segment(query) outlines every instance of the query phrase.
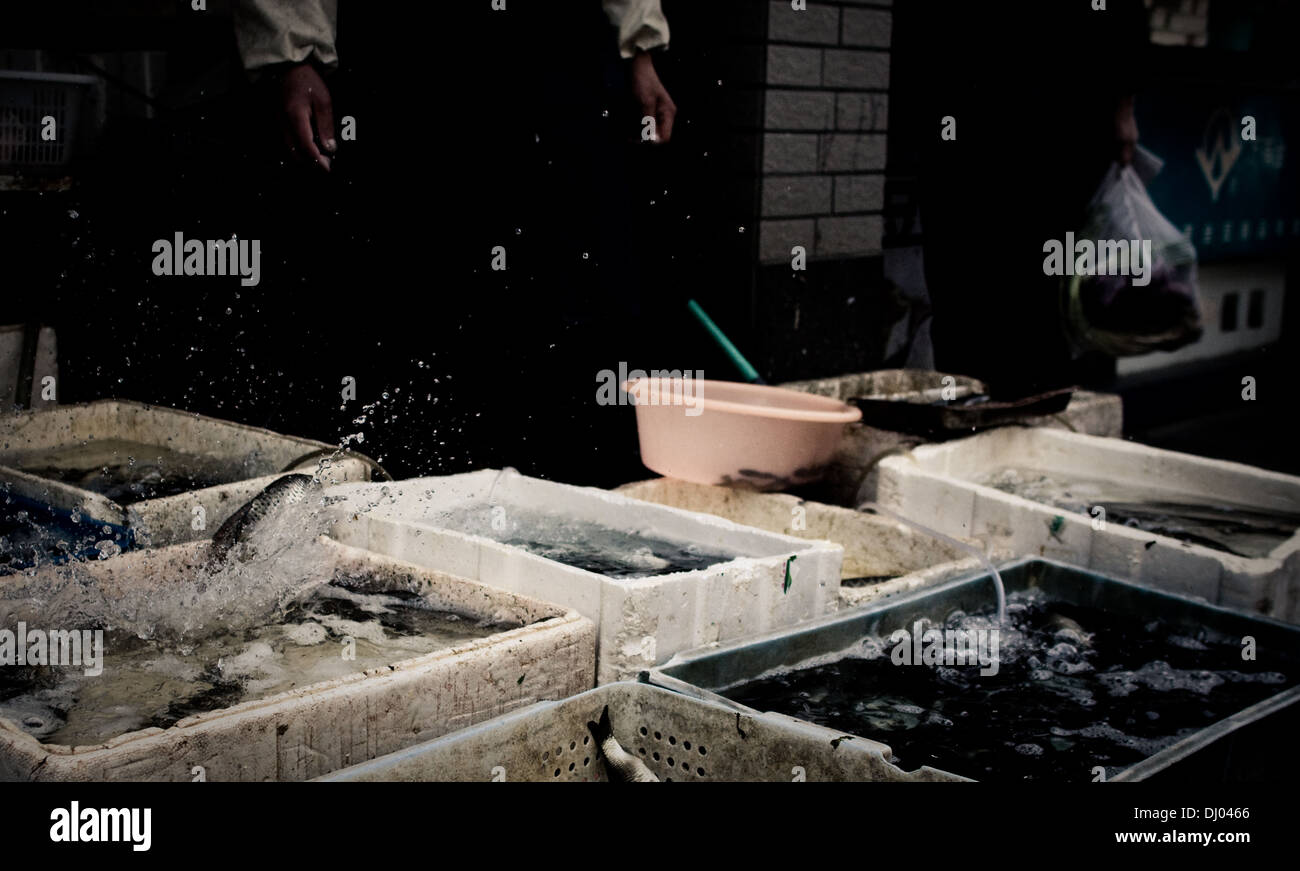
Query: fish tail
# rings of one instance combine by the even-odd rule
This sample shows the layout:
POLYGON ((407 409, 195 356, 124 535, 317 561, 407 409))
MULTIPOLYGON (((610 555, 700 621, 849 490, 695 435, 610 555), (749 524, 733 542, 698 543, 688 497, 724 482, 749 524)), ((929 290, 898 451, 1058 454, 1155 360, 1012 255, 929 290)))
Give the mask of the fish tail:
POLYGON ((599 722, 588 721, 587 726, 593 737, 598 747, 603 747, 605 740, 612 735, 612 727, 609 715, 609 711, 608 704, 604 706, 599 722))

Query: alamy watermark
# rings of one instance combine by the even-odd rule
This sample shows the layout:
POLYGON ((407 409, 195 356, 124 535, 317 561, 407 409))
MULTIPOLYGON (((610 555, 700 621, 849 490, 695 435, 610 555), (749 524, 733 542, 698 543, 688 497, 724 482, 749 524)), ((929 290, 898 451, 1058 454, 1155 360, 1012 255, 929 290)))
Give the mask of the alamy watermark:
POLYGON ((703 411, 703 370, 628 370, 626 362, 619 362, 618 370, 604 369, 597 374, 596 402, 600 405, 643 405, 647 406, 670 405, 684 406, 686 416, 699 416, 703 411), (632 391, 624 391, 623 385, 631 385, 632 391))
POLYGON ((51 811, 50 841, 57 843, 74 843, 78 842, 97 843, 130 843, 134 851, 145 852, 151 849, 151 808, 107 808, 81 807, 79 802, 72 801, 69 808, 56 808, 51 811))
POLYGON ((1142 287, 1150 283, 1152 269, 1151 239, 1103 240, 1076 239, 1073 232, 1067 233, 1064 242, 1053 239, 1044 243, 1043 250, 1047 255, 1044 261, 1044 273, 1050 276, 1073 276, 1120 275, 1133 276, 1133 286, 1142 287))
POLYGON ((980 676, 995 676, 999 669, 999 629, 986 629, 924 628, 924 622, 917 620, 910 630, 900 629, 891 634, 889 641, 893 646, 890 660, 896 665, 955 666, 980 665, 980 676))
POLYGON ((29 629, 26 623, 19 621, 16 630, 0 629, 0 666, 82 666, 85 676, 98 677, 103 672, 103 630, 56 630, 29 629))
POLYGON ((182 233, 176 232, 172 240, 164 239, 155 240, 150 250, 156 255, 152 264, 152 271, 157 276, 214 276, 239 275, 241 286, 256 286, 260 280, 260 240, 237 239, 215 240, 184 239, 182 233))

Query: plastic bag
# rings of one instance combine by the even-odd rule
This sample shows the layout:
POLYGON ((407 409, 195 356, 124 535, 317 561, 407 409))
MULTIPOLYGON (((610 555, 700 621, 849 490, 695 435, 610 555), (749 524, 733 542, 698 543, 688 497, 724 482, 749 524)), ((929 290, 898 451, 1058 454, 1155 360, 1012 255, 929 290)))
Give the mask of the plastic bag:
MULTIPOLYGON (((1096 249, 1096 267, 1091 274, 1067 276, 1063 281, 1062 305, 1067 332, 1077 356, 1087 351, 1099 351, 1116 356, 1131 356, 1158 350, 1171 351, 1201 338, 1201 309, 1196 288, 1196 251, 1190 241, 1162 215, 1149 196, 1139 172, 1132 166, 1112 165, 1090 203, 1078 240, 1091 240, 1096 249), (1137 250, 1143 251, 1143 284, 1134 284, 1136 265, 1130 261, 1126 275, 1116 255, 1116 248, 1100 242, 1137 242, 1137 250), (1145 257, 1149 240, 1149 261, 1145 257)), ((1148 174, 1158 171, 1158 159, 1147 155, 1139 166, 1157 165, 1148 174)))

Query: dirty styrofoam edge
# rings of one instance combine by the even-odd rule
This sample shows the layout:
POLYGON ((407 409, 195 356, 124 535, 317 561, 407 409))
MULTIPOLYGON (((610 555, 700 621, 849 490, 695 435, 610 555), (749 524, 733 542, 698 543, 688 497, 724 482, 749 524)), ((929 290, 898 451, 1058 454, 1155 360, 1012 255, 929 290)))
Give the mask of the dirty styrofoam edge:
POLYGON ((269 710, 279 716, 292 715, 296 708, 345 700, 356 685, 365 683, 369 689, 386 683, 400 685, 423 678, 428 667, 450 663, 483 653, 496 646, 520 640, 538 640, 551 635, 562 635, 591 622, 574 612, 563 616, 550 617, 530 625, 473 640, 448 648, 301 687, 292 688, 265 698, 246 701, 223 709, 205 712, 181 719, 168 728, 149 727, 128 732, 96 745, 64 745, 43 743, 22 730, 7 718, 0 716, 0 745, 7 739, 14 745, 24 745, 41 755, 52 754, 82 758, 111 753, 124 746, 150 741, 170 743, 180 734, 190 735, 241 720, 257 718, 269 710))
MULTIPOLYGON (((864 574, 903 574, 923 567, 912 543, 919 542, 942 553, 929 554, 925 557, 941 563, 962 557, 959 549, 886 515, 808 500, 786 493, 754 493, 663 478, 622 485, 616 491, 628 497, 690 511, 712 514, 734 522, 776 532, 770 524, 794 518, 796 508, 803 511, 807 528, 799 533, 784 529, 778 533, 805 541, 820 541, 844 547, 841 577, 854 577, 864 574), (872 548, 848 543, 850 539, 871 538, 872 548), (880 571, 861 569, 862 563, 882 567, 880 571)), ((982 547, 982 543, 969 538, 965 543, 982 547)))
MULTIPOLYGON (((1229 553, 1203 545, 1116 523, 1108 523, 1105 531, 1106 535, 1145 546, 1156 542, 1191 555, 1213 559, 1229 570, 1247 573, 1259 573, 1271 571, 1279 567, 1282 561, 1276 554, 1280 551, 1293 552, 1300 547, 1300 529, 1269 556, 1249 557, 1229 553)), ((995 501, 1037 516, 1048 523, 1057 517, 1068 518, 1074 522, 1091 526, 1093 518, 1085 514, 1069 511, 962 479, 961 483, 968 492, 987 501, 995 501)), ((905 471, 902 486, 906 489, 906 478, 921 478, 942 486, 952 483, 952 476, 910 468, 905 471)), ((908 517, 921 511, 921 506, 913 505, 914 497, 909 493, 899 493, 897 499, 901 504, 889 505, 908 517)))
MULTIPOLYGON (((599 628, 599 681, 606 682, 630 675, 677 651, 718 638, 734 638, 834 610, 844 550, 837 544, 778 535, 717 518, 622 497, 594 499, 591 490, 547 483, 550 510, 564 510, 578 502, 598 505, 604 525, 619 527, 615 513, 634 520, 652 513, 682 518, 684 532, 677 537, 687 542, 708 542, 739 553, 767 552, 770 556, 748 556, 697 570, 621 580, 575 568, 491 539, 451 530, 417 518, 431 513, 427 493, 464 495, 467 483, 463 480, 427 479, 394 484, 345 485, 330 489, 337 521, 364 517, 364 522, 335 527, 334 535, 370 549, 576 608, 599 628), (791 555, 799 558, 791 567, 792 587, 783 589, 783 575, 791 555), (765 548, 745 547, 746 541, 766 541, 765 548)), ((490 472, 468 483, 481 485, 496 476, 490 472)))
MULTIPOLYGON (((538 569, 553 570, 558 564, 565 574, 573 573, 593 580, 629 588, 658 585, 667 579, 688 581, 712 576, 723 571, 742 570, 749 567, 770 567, 775 565, 774 559, 788 554, 825 553, 842 550, 840 545, 819 540, 792 539, 790 547, 771 555, 755 556, 740 556, 699 569, 642 577, 616 578, 568 565, 486 537, 444 528, 425 521, 379 516, 374 519, 467 544, 497 555, 504 559, 519 560, 538 569)), ((476 582, 488 584, 476 577, 476 582)))
POLYGON ((278 463, 287 463, 310 451, 323 449, 336 450, 339 446, 299 436, 278 432, 265 428, 195 413, 171 407, 147 404, 128 400, 111 400, 118 419, 125 426, 129 419, 137 419, 144 415, 155 415, 173 420, 190 438, 175 442, 183 449, 202 453, 211 442, 211 434, 196 432, 200 428, 214 429, 226 434, 228 440, 222 443, 232 456, 247 451, 246 442, 250 441, 278 463))
MULTIPOLYGON (((402 694, 428 680, 431 669, 455 669, 460 664, 490 654, 497 645, 524 641, 547 644, 577 631, 594 636, 594 630, 584 618, 551 618, 534 625, 413 659, 286 691, 264 699, 245 702, 222 710, 202 713, 179 721, 167 729, 150 728, 124 734, 102 744, 67 748, 65 755, 76 761, 94 762, 98 757, 110 758, 143 745, 172 746, 178 738, 195 740, 208 731, 233 728, 242 722, 273 721, 297 716, 319 706, 346 705, 354 690, 364 685, 367 692, 378 693, 391 685, 390 693, 402 694)), ((42 744, 25 735, 42 755, 58 751, 66 745, 42 744)), ((0 717, 0 723, 10 724, 0 717)))
MULTIPOLYGON (((1224 497, 1224 489, 1232 492, 1228 497, 1246 504, 1287 506, 1300 503, 1300 478, 1242 464, 1154 448, 1136 442, 1045 428, 1005 428, 941 444, 922 446, 900 456, 887 458, 879 464, 901 482, 912 476, 950 485, 954 480, 977 497, 1031 510, 1041 516, 1062 515, 1091 523, 1091 518, 1077 512, 1068 512, 974 481, 1004 464, 996 455, 1017 454, 1016 463, 1045 473, 1094 475, 1098 463, 1115 461, 1117 455, 1128 461, 1154 463, 1157 467, 1145 473, 1149 477, 1172 471, 1185 484, 1173 492, 1198 490, 1224 497), (1052 463, 1046 463, 1041 454, 1051 453, 1052 463)), ((1185 545, 1189 552, 1212 556, 1230 568, 1244 570, 1263 561, 1283 559, 1300 548, 1300 529, 1267 557, 1241 557, 1196 544, 1185 545)), ((1110 523, 1106 533, 1144 543, 1153 539, 1184 545, 1179 540, 1110 523)))
MULTIPOLYGON (((654 528, 656 532, 675 537, 688 534, 687 530, 700 524, 733 534, 743 536, 756 542, 780 542, 783 546, 772 555, 779 555, 796 543, 816 540, 746 525, 722 516, 638 498, 630 494, 583 488, 607 503, 623 506, 647 506, 651 517, 661 522, 664 526, 654 528)), ((839 546, 826 541, 827 546, 839 546)))
POLYGON ((763 550, 768 552, 745 554, 752 557, 777 556, 808 540, 739 524, 713 514, 696 512, 634 498, 623 494, 595 488, 545 482, 535 479, 518 480, 518 492, 524 494, 531 507, 543 508, 555 505, 553 486, 574 499, 564 505, 565 510, 584 520, 618 528, 621 513, 632 511, 636 513, 635 523, 638 530, 673 539, 700 541, 700 528, 711 529, 726 537, 729 547, 750 551, 763 550))
MULTIPOLYGON (((806 550, 809 540, 741 525, 714 515, 680 509, 603 490, 509 475, 492 493, 494 501, 504 495, 524 505, 555 511, 560 494, 571 497, 561 507, 572 516, 615 528, 633 527, 669 538, 713 545, 721 542, 700 540, 702 528, 724 535, 725 546, 750 552, 745 555, 757 558, 777 556, 793 550, 806 550)), ((343 497, 338 507, 362 513, 358 506, 375 516, 436 527, 429 519, 463 507, 465 502, 482 502, 498 472, 490 469, 441 478, 419 478, 390 483, 350 483, 327 487, 326 496, 343 497), (422 488, 434 490, 431 498, 413 495, 422 488)))
POLYGON ((263 699, 251 700, 219 710, 196 714, 178 721, 171 727, 191 730, 207 724, 273 707, 283 707, 284 703, 302 699, 325 699, 336 696, 344 696, 351 685, 364 681, 373 682, 412 672, 416 672, 444 661, 459 660, 502 644, 509 644, 522 638, 534 638, 543 633, 561 632, 588 621, 574 611, 544 618, 528 625, 469 640, 456 645, 306 686, 293 688, 263 699))
POLYGON ((9 467, 0 465, 0 492, 8 491, 28 499, 39 502, 61 510, 80 512, 96 519, 110 519, 124 526, 128 525, 129 518, 126 509, 100 494, 57 481, 41 477, 9 467))
POLYGON ((1269 554, 1268 559, 1281 562, 1286 560, 1293 555, 1300 551, 1300 530, 1298 530, 1295 536, 1282 543, 1269 554))
MULTIPOLYGON (((125 429, 134 434, 140 427, 138 420, 142 414, 155 416, 181 428, 188 438, 167 438, 167 444, 196 453, 211 453, 214 440, 211 433, 195 434, 195 427, 205 427, 226 434, 226 438, 216 440, 225 449, 222 454, 233 458, 247 451, 247 445, 242 443, 251 441, 277 463, 285 463, 311 450, 332 449, 336 446, 306 438, 163 406, 116 399, 108 399, 25 411, 0 418, 0 440, 7 438, 22 441, 22 452, 45 449, 110 433, 119 434, 125 429)), ((6 450, 0 451, 0 457, 21 451, 12 445, 6 450)), ((149 442, 150 438, 145 433, 140 440, 149 442)))
POLYGON ((830 578, 838 588, 842 549, 820 544, 803 551, 791 571, 794 584, 786 597, 781 592, 785 555, 718 564, 694 572, 665 574, 645 579, 614 579, 570 567, 497 542, 404 521, 368 516, 363 524, 334 529, 334 537, 344 537, 349 543, 427 566, 432 566, 488 584, 572 607, 593 621, 600 631, 600 682, 605 683, 631 675, 679 649, 697 646, 717 637, 732 638, 833 610, 836 604, 830 578), (648 637, 654 640, 650 648, 641 647, 648 637))
POLYGON ((2 456, 20 452, 19 445, 28 446, 20 450, 46 449, 64 443, 69 439, 79 440, 90 436, 110 426, 116 412, 113 401, 99 401, 85 404, 61 405, 21 411, 0 417, 0 448, 3 452, 2 456), (9 440, 8 448, 3 444, 9 440))
POLYGON ((981 560, 971 557, 940 564, 922 569, 873 585, 861 587, 840 587, 839 594, 840 609, 837 613, 841 616, 855 608, 874 604, 900 595, 929 587, 950 579, 985 569, 985 564, 981 560))
POLYGON ((335 552, 340 560, 362 565, 367 565, 400 573, 407 573, 466 590, 488 588, 496 595, 536 614, 538 621, 554 618, 572 619, 580 616, 576 610, 521 593, 496 588, 477 580, 465 578, 437 569, 426 567, 385 554, 375 552, 341 542, 327 535, 320 535, 316 541, 327 549, 335 552))
MULTIPOLYGON (((1053 453, 1052 460, 1078 458, 1080 468, 1085 468, 1095 459, 1119 455, 1126 458, 1156 461, 1165 466, 1237 476, 1255 482, 1268 482, 1293 491, 1300 499, 1300 478, 1234 461, 1223 460, 1154 447, 1130 440, 1093 435, 1048 427, 1017 427, 997 429, 944 443, 920 445, 910 452, 918 466, 928 471, 938 471, 965 480, 996 470, 991 459, 978 456, 985 446, 1009 442, 1009 448, 1023 447, 1028 449, 1024 457, 1017 457, 1016 462, 1039 470, 1038 455, 1044 448, 1051 449, 1059 445, 1069 448, 1072 453, 1062 456, 1053 453), (960 457, 968 466, 967 470, 958 473, 948 468, 948 461, 960 457)), ((1054 462, 1053 468, 1040 471, 1060 471, 1054 462)), ((887 458, 882 464, 889 462, 895 458, 887 458)))
MULTIPOLYGON (((540 616, 533 622, 447 647, 304 686, 292 688, 264 698, 248 700, 219 710, 200 713, 180 720, 168 729, 148 728, 124 733, 102 744, 74 746, 42 743, 1 716, 0 723, 45 752, 59 752, 79 755, 110 750, 122 745, 168 733, 173 729, 194 730, 211 723, 222 723, 270 708, 284 709, 296 702, 328 700, 346 695, 347 690, 359 682, 384 680, 395 675, 416 672, 444 661, 464 658, 499 645, 589 627, 594 637, 594 624, 574 611, 521 594, 499 589, 348 546, 321 536, 316 541, 344 560, 358 560, 430 577, 437 581, 469 585, 492 591, 493 599, 535 608, 540 616)), ((208 543, 200 540, 167 548, 177 554, 178 564, 188 564, 208 543)), ((120 561, 153 556, 162 551, 122 554, 120 561)), ((491 603, 479 606, 480 613, 490 615, 491 603)), ((91 564, 91 571, 102 569, 102 564, 91 564)))

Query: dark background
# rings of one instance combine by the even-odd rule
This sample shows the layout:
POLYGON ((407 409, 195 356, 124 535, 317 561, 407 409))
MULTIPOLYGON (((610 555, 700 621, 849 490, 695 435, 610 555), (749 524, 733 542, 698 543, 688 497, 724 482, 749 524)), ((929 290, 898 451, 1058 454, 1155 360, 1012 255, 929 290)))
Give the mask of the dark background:
MULTIPOLYGON (((154 402, 324 440, 364 431, 361 448, 399 477, 507 465, 544 477, 605 486, 650 475, 638 462, 632 409, 596 405, 597 377, 604 368, 701 369, 711 377, 734 377, 730 366, 686 315, 685 300, 696 297, 773 383, 901 364, 886 357, 884 339, 894 303, 883 256, 819 259, 802 275, 757 257, 767 3, 664 0, 673 46, 655 62, 680 111, 673 143, 662 148, 640 146, 623 63, 597 4, 510 1, 510 16, 493 15, 487 3, 345 5, 339 35, 344 66, 329 79, 337 117, 356 115, 359 129, 328 176, 284 162, 267 89, 250 83, 240 68, 225 3, 191 15, 188 3, 51 1, 3 12, 0 43, 44 50, 67 72, 106 72, 110 107, 103 130, 74 167, 69 191, 0 191, 0 323, 39 321, 59 330, 61 403, 115 396, 154 402), (193 239, 258 238, 262 245, 262 283, 243 289, 236 278, 159 278, 151 275, 151 244, 178 231, 193 239), (148 102, 125 85, 135 52, 164 52, 164 78, 148 102), (495 244, 507 245, 509 270, 494 274, 488 267, 495 244), (343 376, 357 378, 357 401, 340 400, 343 376), (115 69, 87 67, 89 54, 112 58, 115 69), (802 308, 798 331, 785 327, 795 306, 802 308)), ((924 242, 924 215, 915 221, 933 93, 953 77, 978 81, 992 113, 988 129, 1008 143, 999 172, 1014 180, 1018 152, 1037 143, 1014 107, 1080 75, 1050 65, 1049 31, 1015 3, 968 35, 965 53, 946 66, 933 60, 946 4, 894 3, 885 250, 924 242), (980 55, 1002 57, 995 74, 979 63, 980 55)), ((1297 344, 1293 317, 1270 349, 1125 383, 1100 380, 1125 396, 1126 433, 1148 442, 1300 472, 1288 435, 1297 344), (1241 375, 1257 377, 1259 400, 1240 401, 1241 375)), ((1275 37, 1286 4, 1255 3, 1260 35, 1248 54, 1226 49, 1158 49, 1150 74, 1162 84, 1194 90, 1230 86, 1294 98, 1297 82, 1286 41, 1275 37)), ((970 293, 995 308, 1003 290, 996 269, 973 274, 970 293)), ((1291 249, 1288 288, 1296 287, 1296 253, 1291 249)), ((972 196, 990 189, 970 178, 972 196)))

